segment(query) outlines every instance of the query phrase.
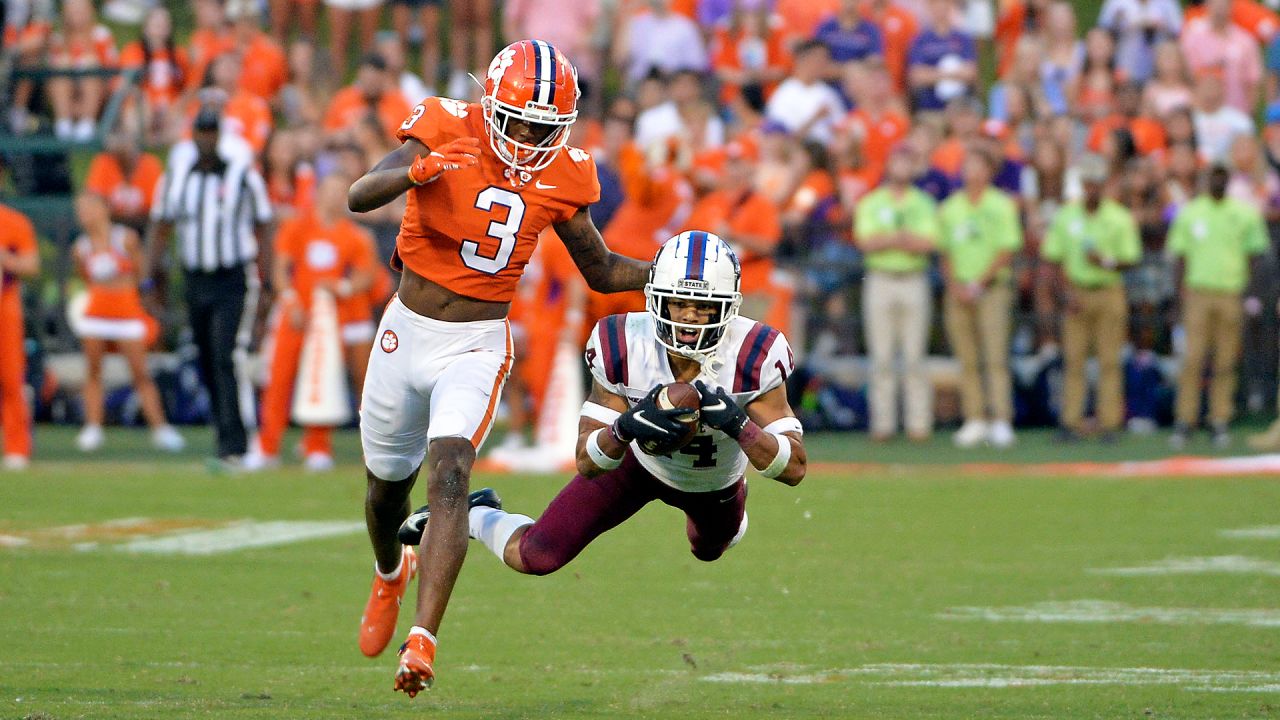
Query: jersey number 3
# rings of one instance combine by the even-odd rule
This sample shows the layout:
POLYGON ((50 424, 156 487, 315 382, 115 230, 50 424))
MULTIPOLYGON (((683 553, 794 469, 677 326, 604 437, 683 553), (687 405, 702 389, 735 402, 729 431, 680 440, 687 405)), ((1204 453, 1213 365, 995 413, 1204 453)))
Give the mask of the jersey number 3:
POLYGON ((521 196, 507 190, 490 186, 480 192, 475 200, 475 208, 491 213, 495 206, 507 208, 508 212, 504 222, 490 221, 486 236, 498 240, 498 247, 493 256, 481 255, 479 242, 469 240, 462 240, 460 253, 463 262, 467 267, 492 276, 504 269, 509 263, 517 242, 516 238, 525 214, 526 206, 521 196))

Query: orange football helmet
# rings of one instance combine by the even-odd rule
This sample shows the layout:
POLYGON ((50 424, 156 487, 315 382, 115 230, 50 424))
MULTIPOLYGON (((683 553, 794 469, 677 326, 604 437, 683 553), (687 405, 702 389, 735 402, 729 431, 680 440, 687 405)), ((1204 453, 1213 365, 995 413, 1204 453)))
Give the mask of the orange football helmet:
POLYGON ((570 126, 577 118, 577 105, 580 94, 576 70, 563 54, 548 43, 540 40, 524 40, 509 45, 498 53, 489 66, 481 104, 492 150, 516 172, 526 174, 547 167, 568 141, 570 126), (513 119, 529 123, 537 139, 535 143, 520 142, 511 136, 509 125, 513 119))

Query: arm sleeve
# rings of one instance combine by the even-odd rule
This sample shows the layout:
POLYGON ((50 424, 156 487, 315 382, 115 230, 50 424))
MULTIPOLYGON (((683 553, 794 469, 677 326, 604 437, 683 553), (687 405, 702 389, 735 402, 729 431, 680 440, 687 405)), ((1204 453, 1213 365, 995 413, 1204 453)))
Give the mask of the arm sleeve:
POLYGON ((590 373, 595 382, 610 392, 620 395, 625 396, 625 391, 621 390, 618 384, 611 381, 606 370, 606 359, 602 350, 602 336, 604 332, 604 320, 600 320, 591 332, 585 349, 584 358, 590 373))

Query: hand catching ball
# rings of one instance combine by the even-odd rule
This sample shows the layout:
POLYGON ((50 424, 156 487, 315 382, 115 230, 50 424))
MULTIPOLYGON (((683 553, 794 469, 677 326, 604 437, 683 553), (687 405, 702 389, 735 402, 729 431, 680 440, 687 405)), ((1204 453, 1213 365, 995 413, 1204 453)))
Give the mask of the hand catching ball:
POLYGON ((692 384, 680 382, 676 382, 664 386, 655 400, 661 410, 684 409, 688 411, 679 418, 685 427, 683 435, 668 442, 646 441, 640 443, 642 451, 650 455, 668 455, 686 446, 698 432, 701 400, 701 395, 692 384))

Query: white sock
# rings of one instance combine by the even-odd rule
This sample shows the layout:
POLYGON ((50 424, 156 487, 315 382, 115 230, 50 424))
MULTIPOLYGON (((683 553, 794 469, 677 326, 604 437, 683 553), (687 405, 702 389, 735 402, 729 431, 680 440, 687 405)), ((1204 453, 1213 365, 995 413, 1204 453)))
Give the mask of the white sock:
POLYGON ((391 573, 383 573, 377 566, 375 561, 375 571, 379 577, 388 582, 394 582, 399 577, 405 562, 403 553, 402 553, 399 564, 397 566, 391 573))
POLYGON ((469 512, 469 528, 471 536, 480 541, 501 560, 505 561, 505 549, 513 534, 520 528, 534 523, 532 518, 485 506, 472 508, 469 512))

